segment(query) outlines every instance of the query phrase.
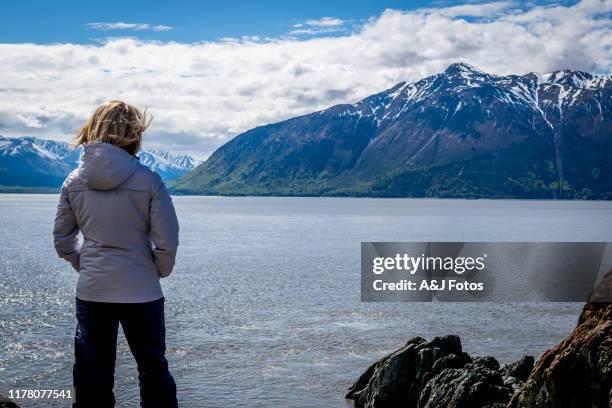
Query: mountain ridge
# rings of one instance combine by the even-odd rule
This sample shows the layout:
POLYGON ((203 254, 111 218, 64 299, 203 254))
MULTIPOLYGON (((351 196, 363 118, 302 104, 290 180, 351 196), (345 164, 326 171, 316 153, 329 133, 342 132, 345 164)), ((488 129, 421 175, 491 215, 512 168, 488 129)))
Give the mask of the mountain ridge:
POLYGON ((443 72, 412 82, 403 82, 352 104, 340 104, 317 112, 254 128, 237 136, 218 149, 203 163, 187 175, 171 183, 174 193, 237 195, 337 195, 387 197, 577 198, 612 199, 610 174, 612 169, 611 139, 612 131, 612 77, 608 75, 592 75, 583 71, 560 70, 549 74, 495 75, 484 72, 464 63, 453 63, 443 72))
MULTIPOLYGON (((82 148, 72 148, 65 142, 39 138, 31 136, 13 137, 5 137, 0 134, 0 185, 5 190, 13 188, 16 192, 24 188, 41 188, 50 191, 60 187, 65 178, 73 169, 77 167, 81 156, 82 148)), ((172 154, 164 151, 141 149, 137 154, 141 163, 158 172, 164 181, 182 176, 195 167, 197 163, 192 157, 184 154, 172 154)))

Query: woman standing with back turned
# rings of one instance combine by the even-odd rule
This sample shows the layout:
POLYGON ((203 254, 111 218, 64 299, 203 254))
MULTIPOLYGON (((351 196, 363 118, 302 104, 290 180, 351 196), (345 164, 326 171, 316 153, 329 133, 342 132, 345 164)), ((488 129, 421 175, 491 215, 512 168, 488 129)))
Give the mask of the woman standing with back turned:
POLYGON ((176 407, 176 385, 169 371, 165 353, 164 300, 159 280, 172 273, 178 242, 178 224, 172 201, 159 175, 140 163, 135 155, 140 147, 143 133, 148 125, 145 115, 132 106, 120 101, 111 101, 99 107, 80 131, 75 144, 84 148, 80 166, 67 177, 62 187, 54 228, 54 242, 58 255, 68 261, 79 274, 76 292, 76 310, 75 361, 73 373, 75 392, 75 407, 113 407, 115 403, 113 391, 117 335, 119 322, 138 365, 141 407, 176 407), (85 237, 79 246, 78 231, 85 237))

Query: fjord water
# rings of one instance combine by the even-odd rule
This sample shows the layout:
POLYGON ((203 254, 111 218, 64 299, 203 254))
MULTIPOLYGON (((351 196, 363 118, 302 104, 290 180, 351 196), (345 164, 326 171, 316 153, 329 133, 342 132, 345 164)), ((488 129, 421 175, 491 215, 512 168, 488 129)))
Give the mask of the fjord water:
MULTIPOLYGON (((309 407, 344 406, 343 393, 368 365, 417 334, 428 338, 449 333, 460 334, 466 351, 474 355, 492 355, 507 363, 527 353, 537 356, 568 334, 576 322, 581 305, 573 303, 394 303, 360 303, 360 241, 612 241, 612 202, 556 201, 520 201, 393 199, 173 197, 181 224, 181 243, 175 273, 165 282, 168 358, 178 386, 181 407, 243 407, 274 406, 309 407)), ((54 254, 51 235, 57 195, 0 195, 0 394, 12 389, 70 389, 74 328, 74 290, 77 274, 54 254)), ((120 335, 117 360, 116 383, 117 407, 138 407, 136 367, 124 340, 120 335)), ((21 401, 23 407, 67 406, 66 401, 21 401)))

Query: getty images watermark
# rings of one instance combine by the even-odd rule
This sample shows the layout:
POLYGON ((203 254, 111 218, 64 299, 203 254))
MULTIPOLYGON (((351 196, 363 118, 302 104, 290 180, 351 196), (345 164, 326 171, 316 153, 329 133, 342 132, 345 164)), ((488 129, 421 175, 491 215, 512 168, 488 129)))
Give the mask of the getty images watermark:
MULTIPOLYGON (((550 243, 534 242, 512 243, 442 242, 363 242, 361 248, 361 301, 499 301, 503 302, 534 301, 584 302, 595 287, 600 283, 612 266, 612 245, 601 242, 564 242, 550 243)), ((607 292, 599 295, 599 301, 612 301, 612 294, 607 292)))

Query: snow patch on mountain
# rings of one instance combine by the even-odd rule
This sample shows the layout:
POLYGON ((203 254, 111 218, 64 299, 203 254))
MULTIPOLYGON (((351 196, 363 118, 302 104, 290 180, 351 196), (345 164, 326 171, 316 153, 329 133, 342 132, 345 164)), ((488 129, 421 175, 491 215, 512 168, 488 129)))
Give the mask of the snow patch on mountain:
MULTIPOLYGON (((530 110, 542 118, 550 129, 555 129, 554 123, 563 119, 563 111, 566 107, 578 104, 583 97, 585 92, 600 91, 612 85, 612 75, 593 75, 581 71, 561 70, 546 74, 532 73, 524 75, 513 75, 503 76, 486 73, 466 63, 453 63, 443 72, 411 83, 403 81, 386 91, 369 97, 352 105, 346 105, 337 115, 344 116, 373 117, 377 126, 388 126, 405 112, 419 104, 439 107, 447 112, 446 119, 450 119, 462 109, 469 105, 468 97, 475 102, 481 102, 480 92, 491 91, 500 103, 513 106, 517 109, 530 110), (442 90, 455 98, 441 101, 436 100, 442 90), (555 118, 551 117, 551 111, 555 111, 555 118)), ((601 115, 601 103, 596 92, 594 100, 595 104, 601 115)), ((319 114, 336 112, 333 107, 319 114)))

